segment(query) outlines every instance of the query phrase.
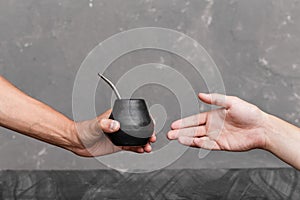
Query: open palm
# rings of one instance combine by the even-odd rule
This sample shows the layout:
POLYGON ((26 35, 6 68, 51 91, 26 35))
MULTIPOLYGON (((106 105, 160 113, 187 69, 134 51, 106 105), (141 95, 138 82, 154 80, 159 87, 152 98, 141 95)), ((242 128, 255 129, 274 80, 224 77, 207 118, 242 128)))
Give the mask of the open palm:
POLYGON ((222 106, 222 108, 192 116, 176 121, 171 126, 172 130, 168 133, 168 138, 172 140, 177 139, 182 144, 195 147, 217 150, 240 151, 246 151, 255 148, 263 148, 265 144, 265 138, 262 126, 267 115, 255 106, 236 97, 220 95, 221 94, 213 94, 209 95, 205 94, 199 94, 199 98, 205 103, 222 106))

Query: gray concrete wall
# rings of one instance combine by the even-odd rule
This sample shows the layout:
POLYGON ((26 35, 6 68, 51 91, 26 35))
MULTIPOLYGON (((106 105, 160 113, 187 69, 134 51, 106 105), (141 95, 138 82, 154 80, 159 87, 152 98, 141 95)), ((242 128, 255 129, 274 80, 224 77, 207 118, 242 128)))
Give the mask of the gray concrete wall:
MULTIPOLYGON (((115 33, 138 27, 152 26, 163 27, 178 30, 192 37, 205 47, 218 66, 224 81, 227 94, 238 96, 257 105, 264 110, 299 126, 300 104, 300 2, 296 0, 226 0, 222 1, 206 0, 165 0, 161 1, 147 0, 96 0, 92 1, 56 0, 47 1, 29 0, 24 1, 10 0, 6 1, 0 0, 0 73, 22 90, 32 96, 48 104, 72 119, 72 89, 76 73, 87 54, 99 43, 115 33)), ((1 128, 0 143, 0 169, 77 169, 104 168, 94 159, 81 158, 58 148, 1 128)), ((243 153, 211 152, 206 158, 199 160, 197 156, 198 150, 192 149, 168 168, 196 168, 279 167, 287 166, 269 153, 258 150, 243 153)), ((129 55, 114 63, 110 71, 111 77, 115 80, 119 75, 117 71, 120 63, 127 66, 150 62, 160 62, 163 54, 165 64, 176 67, 184 72, 187 64, 170 54, 150 50, 129 55)), ((206 89, 192 72, 185 72, 194 86, 195 91, 202 91, 206 89)), ((96 110, 103 111, 109 106, 106 100, 110 100, 110 95, 99 94, 99 104, 96 110)), ((165 98, 166 107, 172 108, 172 104, 166 104, 168 95, 162 91, 160 95, 150 100, 154 102, 165 98)), ((165 127, 158 137, 162 140, 157 146, 167 142, 164 135, 170 125, 166 123, 165 127)), ((140 90, 138 95, 143 96, 147 91, 140 90)), ((169 116, 168 121, 174 120, 176 116, 169 116)), ((107 87, 104 91, 110 92, 107 87)))

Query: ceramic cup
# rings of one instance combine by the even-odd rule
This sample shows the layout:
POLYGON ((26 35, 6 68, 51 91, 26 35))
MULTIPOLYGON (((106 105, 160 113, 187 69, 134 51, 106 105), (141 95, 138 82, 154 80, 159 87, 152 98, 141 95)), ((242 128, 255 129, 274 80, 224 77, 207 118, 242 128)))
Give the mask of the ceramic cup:
POLYGON ((113 109, 111 114, 109 118, 116 120, 120 122, 120 128, 118 132, 112 133, 108 133, 106 134, 113 144, 117 146, 141 146, 146 145, 152 135, 154 131, 154 124, 150 116, 146 103, 144 99, 117 99, 114 103, 113 109))

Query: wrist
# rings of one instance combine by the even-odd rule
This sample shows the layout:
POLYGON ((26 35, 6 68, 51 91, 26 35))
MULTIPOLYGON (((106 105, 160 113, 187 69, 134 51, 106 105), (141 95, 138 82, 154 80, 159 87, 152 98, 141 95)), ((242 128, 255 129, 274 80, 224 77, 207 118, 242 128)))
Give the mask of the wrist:
POLYGON ((69 127, 69 132, 70 144, 71 144, 67 149, 78 155, 83 156, 91 156, 87 150, 87 148, 92 147, 95 143, 96 142, 100 140, 103 135, 101 134, 103 133, 99 126, 97 117, 96 119, 86 121, 78 122, 72 122, 70 126, 69 127))
POLYGON ((79 150, 85 149, 84 145, 82 143, 78 133, 78 124, 76 122, 72 121, 70 121, 67 132, 69 140, 69 145, 65 147, 64 148, 69 150, 75 153, 79 150))
POLYGON ((284 132, 280 130, 280 124, 278 127, 278 123, 281 123, 276 120, 277 118, 269 114, 265 113, 265 119, 263 125, 263 129, 265 140, 265 144, 263 148, 265 150, 272 152, 274 148, 275 139, 277 138, 277 139, 282 137, 281 132, 284 132))

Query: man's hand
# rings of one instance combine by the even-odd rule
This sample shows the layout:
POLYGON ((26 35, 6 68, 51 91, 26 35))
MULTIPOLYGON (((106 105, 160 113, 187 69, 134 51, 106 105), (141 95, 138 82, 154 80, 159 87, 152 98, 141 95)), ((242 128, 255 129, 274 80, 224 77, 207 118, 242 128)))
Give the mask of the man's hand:
POLYGON ((111 113, 111 109, 101 115, 96 118, 98 119, 93 120, 76 123, 74 123, 73 132, 75 137, 74 140, 77 143, 76 148, 71 149, 75 154, 82 156, 99 156, 109 154, 123 150, 136 152, 138 153, 151 152, 152 148, 151 147, 150 142, 155 142, 156 138, 155 134, 150 138, 149 143, 144 146, 136 147, 120 147, 113 145, 109 139, 104 133, 114 134, 114 132, 118 131, 120 127, 120 123, 114 120, 108 119, 111 113))
POLYGON ((176 121, 171 126, 172 130, 167 135, 169 139, 173 140, 178 139, 179 142, 184 145, 208 149, 234 151, 246 151, 255 148, 265 148, 266 144, 266 138, 264 128, 264 126, 268 117, 266 113, 265 113, 255 106, 244 101, 236 97, 220 95, 221 94, 199 94, 199 97, 203 102, 214 105, 221 106, 222 108, 208 112, 202 113, 176 121))
POLYGON ((150 142, 155 142, 156 139, 155 134, 151 137, 148 144, 142 147, 118 147, 113 145, 103 132, 110 133, 116 132, 120 128, 120 124, 118 122, 108 119, 111 112, 111 110, 109 110, 93 120, 76 123, 57 111, 41 102, 29 96, 22 92, 5 79, 0 76, 0 126, 2 126, 28 136, 60 147, 71 151, 78 155, 87 157, 92 156, 98 156, 113 153, 122 150, 134 151, 138 153, 151 152, 150 142))

